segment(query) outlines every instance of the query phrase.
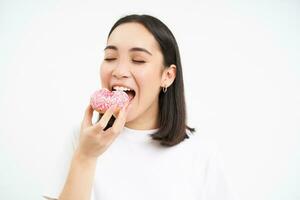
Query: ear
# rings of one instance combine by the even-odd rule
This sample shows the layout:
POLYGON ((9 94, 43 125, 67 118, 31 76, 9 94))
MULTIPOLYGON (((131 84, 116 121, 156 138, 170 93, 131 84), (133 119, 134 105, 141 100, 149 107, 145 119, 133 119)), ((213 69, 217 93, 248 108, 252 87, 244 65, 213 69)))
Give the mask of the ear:
POLYGON ((167 68, 165 68, 162 74, 161 85, 161 87, 168 87, 172 84, 176 77, 176 65, 173 64, 171 65, 167 68))

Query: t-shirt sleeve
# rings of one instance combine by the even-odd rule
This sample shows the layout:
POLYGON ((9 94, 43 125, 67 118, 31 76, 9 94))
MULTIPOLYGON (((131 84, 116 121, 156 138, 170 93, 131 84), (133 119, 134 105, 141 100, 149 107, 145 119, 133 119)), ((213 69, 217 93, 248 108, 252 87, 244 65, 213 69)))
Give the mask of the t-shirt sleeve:
POLYGON ((47 163, 45 174, 43 181, 43 186, 42 199, 58 199, 61 192, 64 186, 69 170, 74 152, 78 145, 79 139, 79 135, 80 131, 78 126, 74 126, 68 134, 68 135, 62 138, 63 141, 59 144, 58 150, 49 150, 54 153, 54 158, 51 163, 47 163))
POLYGON ((205 178, 204 189, 204 196, 206 196, 202 199, 209 200, 237 200, 239 199, 236 192, 233 189, 232 184, 230 178, 226 173, 224 166, 224 162, 222 154, 217 144, 215 142, 215 148, 208 161, 205 178))

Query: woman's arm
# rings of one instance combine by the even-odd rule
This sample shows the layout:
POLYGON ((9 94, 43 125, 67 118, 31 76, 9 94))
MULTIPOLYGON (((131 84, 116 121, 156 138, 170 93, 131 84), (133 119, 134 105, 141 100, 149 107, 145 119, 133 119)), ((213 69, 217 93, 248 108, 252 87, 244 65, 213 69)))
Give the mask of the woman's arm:
POLYGON ((59 197, 59 200, 91 200, 91 194, 94 178, 97 159, 101 154, 103 154, 120 133, 126 122, 127 110, 128 102, 120 111, 112 127, 104 131, 104 129, 116 108, 116 106, 112 106, 105 112, 100 121, 93 125, 92 122, 93 110, 90 103, 86 110, 83 122, 82 122, 80 134, 79 139, 79 145, 73 155, 68 175, 63 189, 59 197))
POLYGON ((67 177, 66 182, 62 191, 59 197, 59 200, 90 200, 91 198, 91 194, 94 177, 96 165, 97 163, 97 159, 95 158, 86 157, 79 153, 79 151, 75 151, 71 164, 68 176, 67 177))

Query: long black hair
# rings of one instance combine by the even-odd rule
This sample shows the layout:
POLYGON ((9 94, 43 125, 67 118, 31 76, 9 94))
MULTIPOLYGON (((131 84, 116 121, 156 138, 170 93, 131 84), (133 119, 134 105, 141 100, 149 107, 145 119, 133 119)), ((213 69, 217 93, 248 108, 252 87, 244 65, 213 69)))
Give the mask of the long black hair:
MULTIPOLYGON (((184 92, 184 87, 182 69, 178 45, 174 36, 167 26, 157 18, 149 15, 138 15, 134 14, 132 15, 128 15, 119 19, 112 27, 108 35, 108 39, 114 29, 118 26, 125 23, 135 22, 144 26, 155 38, 159 45, 164 58, 163 62, 165 68, 169 68, 172 64, 176 65, 176 77, 173 83, 168 88, 166 94, 161 90, 159 94, 159 112, 158 121, 159 127, 157 131, 150 136, 155 140, 159 140, 161 145, 166 146, 173 146, 181 142, 186 138, 189 138, 187 131, 195 132, 195 129, 190 127, 186 124, 187 120, 186 113, 186 108, 184 92)), ((111 127, 115 119, 112 117, 105 129, 111 127)), ((102 115, 103 114, 99 114, 98 122, 102 115)))

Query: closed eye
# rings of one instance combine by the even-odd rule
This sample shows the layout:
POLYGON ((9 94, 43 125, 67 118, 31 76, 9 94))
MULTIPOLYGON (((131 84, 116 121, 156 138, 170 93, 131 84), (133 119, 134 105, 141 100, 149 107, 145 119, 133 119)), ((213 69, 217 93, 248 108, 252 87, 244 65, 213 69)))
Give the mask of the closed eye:
POLYGON ((141 60, 131 60, 135 63, 141 64, 146 62, 142 60, 141 60))
POLYGON ((112 61, 117 59, 115 58, 106 58, 103 60, 108 61, 112 61))

